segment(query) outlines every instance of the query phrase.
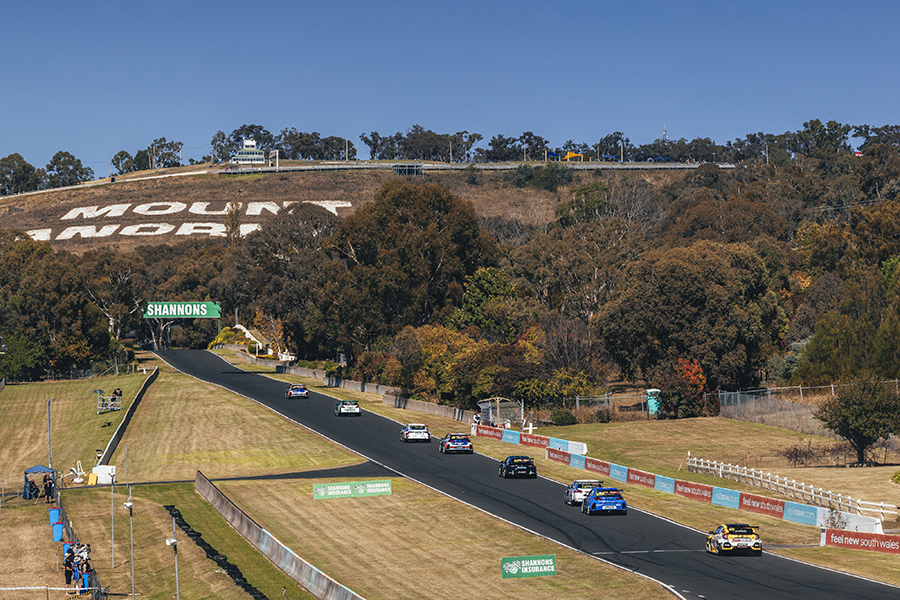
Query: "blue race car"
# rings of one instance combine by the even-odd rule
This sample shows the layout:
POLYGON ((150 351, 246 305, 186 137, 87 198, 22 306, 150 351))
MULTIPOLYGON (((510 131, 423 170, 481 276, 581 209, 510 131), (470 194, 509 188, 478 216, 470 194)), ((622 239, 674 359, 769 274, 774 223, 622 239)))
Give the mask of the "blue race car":
POLYGON ((599 512, 603 513, 618 512, 622 514, 627 514, 627 504, 620 492, 617 488, 603 487, 599 487, 591 490, 582 502, 582 512, 589 515, 599 512))
POLYGON ((463 433, 449 433, 440 441, 439 448, 440 453, 460 452, 472 454, 474 451, 473 445, 468 435, 463 433))
POLYGON ((309 398, 309 392, 305 385, 301 384, 294 384, 287 389, 285 393, 285 399, 298 398, 309 398))

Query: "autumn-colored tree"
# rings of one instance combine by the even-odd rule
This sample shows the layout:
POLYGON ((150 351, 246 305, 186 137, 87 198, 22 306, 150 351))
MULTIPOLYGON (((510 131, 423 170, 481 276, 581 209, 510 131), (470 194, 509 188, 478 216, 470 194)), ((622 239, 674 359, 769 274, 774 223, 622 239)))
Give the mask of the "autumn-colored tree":
POLYGON ((660 389, 658 417, 662 419, 687 418, 702 416, 718 416, 719 409, 717 401, 713 399, 713 395, 707 395, 707 381, 700 364, 695 360, 680 358, 672 365, 671 370, 654 383, 660 389))

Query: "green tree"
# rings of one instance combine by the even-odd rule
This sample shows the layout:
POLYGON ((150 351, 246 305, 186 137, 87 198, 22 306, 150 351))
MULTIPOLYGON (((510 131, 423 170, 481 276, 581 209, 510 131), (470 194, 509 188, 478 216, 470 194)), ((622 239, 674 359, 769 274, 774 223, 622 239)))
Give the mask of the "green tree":
POLYGON ((698 242, 687 248, 650 251, 629 266, 623 292, 605 308, 597 323, 607 351, 628 377, 650 377, 679 358, 690 357, 701 364, 712 388, 726 386, 746 387, 758 383, 758 373, 764 364, 768 348, 776 339, 786 320, 780 309, 777 295, 767 287, 768 278, 765 265, 751 247, 741 244, 724 245, 707 242, 698 242))
POLYGON ((227 160, 236 152, 237 148, 230 148, 229 146, 228 139, 223 131, 219 130, 213 137, 211 141, 211 153, 209 157, 204 157, 204 159, 216 164, 224 162, 227 160))
POLYGON ((46 167, 47 179, 47 187, 54 188, 77 185, 82 182, 91 180, 95 177, 93 170, 82 165, 81 161, 68 152, 59 151, 52 158, 46 167))
POLYGON ((43 170, 38 170, 24 160, 20 154, 14 153, 0 159, 0 195, 11 195, 34 191, 42 188, 46 175, 43 170))
POLYGON ((275 138, 270 132, 260 125, 250 125, 244 124, 232 132, 228 139, 228 148, 232 155, 243 146, 243 139, 253 139, 256 143, 258 149, 264 150, 270 150, 276 148, 276 142, 275 138))
POLYGON ((321 342, 310 335, 306 322, 311 312, 310 303, 315 282, 326 259, 321 243, 334 232, 339 219, 327 210, 309 203, 299 203, 290 206, 265 222, 260 229, 250 234, 238 244, 232 244, 225 267, 210 283, 210 293, 222 302, 223 311, 230 312, 237 308, 250 314, 258 310, 268 315, 277 315, 283 324, 285 340, 292 351, 302 358, 318 358, 321 342))
POLYGON ((512 341, 517 333, 517 329, 514 317, 516 294, 515 288, 499 269, 492 267, 487 268, 479 268, 473 276, 467 277, 461 303, 448 321, 448 325, 453 329, 460 330, 470 326, 477 328, 482 336, 495 340, 512 341))
POLYGON ((117 341, 132 328, 137 329, 140 324, 142 310, 147 300, 145 286, 146 266, 140 253, 120 253, 110 249, 86 251, 80 262, 85 288, 90 298, 107 319, 109 332, 117 341))
POLYGON ((466 276, 473 275, 479 267, 493 265, 497 259, 496 245, 487 233, 480 228, 473 207, 439 186, 427 184, 418 185, 397 179, 384 185, 376 195, 374 202, 363 205, 351 216, 342 221, 328 245, 334 257, 341 261, 325 266, 317 291, 317 312, 313 315, 322 331, 334 332, 337 342, 352 356, 367 350, 378 338, 392 337, 407 325, 418 326, 442 321, 450 314, 461 295, 466 276))
POLYGON ((180 155, 183 145, 181 142, 171 141, 167 141, 165 137, 155 139, 147 150, 150 156, 152 163, 152 167, 157 169, 181 166, 181 159, 180 155))
POLYGON ((562 227, 570 227, 579 223, 598 221, 614 214, 616 206, 608 200, 608 187, 600 181, 579 186, 573 191, 572 199, 557 208, 558 219, 555 224, 562 227))
POLYGON ((900 432, 900 397, 892 383, 880 382, 869 376, 842 390, 838 395, 825 401, 817 411, 816 416, 830 429, 847 441, 857 453, 857 464, 866 464, 866 450, 876 441, 891 434, 900 432))
POLYGON ((115 168, 118 175, 134 171, 135 169, 134 159, 132 158, 131 154, 124 150, 122 150, 115 154, 112 160, 113 167, 115 168))

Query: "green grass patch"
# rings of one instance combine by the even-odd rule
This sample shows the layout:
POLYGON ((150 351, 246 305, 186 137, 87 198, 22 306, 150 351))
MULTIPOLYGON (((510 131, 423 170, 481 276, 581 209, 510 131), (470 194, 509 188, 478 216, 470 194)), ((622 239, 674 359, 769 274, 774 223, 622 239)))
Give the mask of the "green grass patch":
MULTIPOLYGON (((264 557, 230 526, 213 507, 194 491, 193 484, 170 484, 164 485, 133 486, 135 591, 140 598, 167 599, 175 595, 174 551, 164 543, 167 538, 172 537, 172 519, 164 505, 174 505, 193 529, 201 533, 205 541, 240 569, 247 581, 270 598, 282 598, 282 586, 288 590, 289 598, 312 599, 311 595, 264 557)), ((88 488, 66 491, 64 503, 80 539, 92 545, 91 558, 103 585, 119 596, 131 594, 130 533, 129 514, 122 504, 129 498, 126 486, 117 486, 111 497, 110 488, 88 488), (115 535, 114 558, 112 539, 115 535)), ((248 595, 178 527, 176 531, 178 550, 179 587, 183 598, 215 598, 242 600, 248 595)))

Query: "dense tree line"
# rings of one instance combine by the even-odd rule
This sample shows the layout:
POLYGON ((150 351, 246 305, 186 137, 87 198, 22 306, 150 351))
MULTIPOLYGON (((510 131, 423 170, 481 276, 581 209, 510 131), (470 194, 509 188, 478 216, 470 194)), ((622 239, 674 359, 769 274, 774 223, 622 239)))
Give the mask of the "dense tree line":
MULTIPOLYGON (((4 233, 0 271, 5 293, 0 333, 12 349, 0 362, 8 372, 25 378, 115 355, 135 337, 147 344, 202 347, 214 337, 212 321, 140 320, 140 307, 150 299, 219 301, 228 315, 237 310, 243 322, 264 323, 279 345, 304 359, 331 358, 342 352, 355 375, 402 388, 419 398, 464 407, 497 394, 533 403, 600 393, 612 373, 677 390, 665 397, 668 415, 687 416, 715 411, 698 400, 705 389, 749 387, 768 382, 812 384, 851 381, 868 373, 881 378, 900 378, 900 153, 897 127, 855 128, 866 148, 860 157, 849 150, 850 126, 810 120, 799 133, 781 136, 751 135, 728 146, 742 157, 733 170, 708 164, 658 185, 630 172, 574 171, 556 163, 492 175, 501 187, 535 186, 558 195, 557 213, 547 223, 524 223, 514 215, 479 219, 471 205, 436 184, 394 179, 351 216, 341 219, 313 205, 295 204, 243 239, 142 248, 134 252, 95 251, 76 258, 12 232, 4 233)), ((252 133, 261 145, 284 143, 284 133, 273 137, 254 125, 221 138, 226 145, 252 133)), ((618 132, 605 141, 607 152, 628 143, 618 132)), ((528 148, 541 148, 542 140, 528 133, 528 148)), ((490 148, 523 149, 499 139, 490 148)), ((698 142, 689 152, 708 151, 710 146, 698 142)), ((480 179, 463 175, 467 185, 481 185, 480 179)))

